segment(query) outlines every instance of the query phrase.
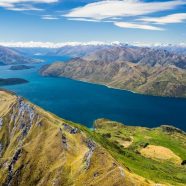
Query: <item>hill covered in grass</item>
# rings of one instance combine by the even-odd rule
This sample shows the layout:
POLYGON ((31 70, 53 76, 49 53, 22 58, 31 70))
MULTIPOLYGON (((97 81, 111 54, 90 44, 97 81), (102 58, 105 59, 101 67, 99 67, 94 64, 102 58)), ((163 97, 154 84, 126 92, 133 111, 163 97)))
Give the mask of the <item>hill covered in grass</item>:
POLYGON ((127 126, 123 124, 105 119, 99 119, 94 123, 95 133, 100 135, 104 140, 104 144, 106 140, 110 145, 105 144, 105 146, 118 161, 119 162, 128 167, 132 171, 146 178, 160 183, 164 183, 172 185, 186 185, 186 178, 185 174, 186 168, 185 162, 186 158, 186 133, 172 126, 164 125, 157 128, 148 128, 137 126, 127 126))
POLYGON ((168 126, 162 126, 159 128, 151 129, 140 127, 130 127, 111 121, 103 119, 97 120, 94 125, 95 130, 90 130, 82 125, 67 121, 52 114, 31 103, 25 99, 0 89, 0 185, 19 186, 31 185, 48 186, 52 185, 59 186, 70 186, 74 185, 81 186, 102 186, 125 185, 148 186, 157 184, 166 185, 185 185, 186 181, 185 173, 186 169, 184 162, 185 158, 186 137, 184 132, 178 129, 168 126), (152 151, 158 152, 164 149, 165 155, 162 152, 160 157, 158 153, 152 154, 152 151))
POLYGON ((127 170, 124 166, 120 165, 102 145, 92 137, 90 130, 77 124, 59 118, 52 114, 47 112, 25 100, 22 98, 4 91, 0 91, 0 185, 21 186, 41 185, 45 186, 50 185, 60 186, 65 185, 79 185, 101 185, 105 186, 112 185, 142 185, 140 184, 148 185, 148 182, 143 178, 127 170))

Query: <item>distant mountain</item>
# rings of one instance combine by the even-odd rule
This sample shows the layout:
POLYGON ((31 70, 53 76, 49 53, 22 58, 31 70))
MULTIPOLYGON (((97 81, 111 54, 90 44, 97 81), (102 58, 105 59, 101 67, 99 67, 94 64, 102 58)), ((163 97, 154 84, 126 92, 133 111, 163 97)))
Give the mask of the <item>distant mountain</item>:
POLYGON ((75 46, 66 46, 62 47, 57 50, 56 49, 55 55, 65 55, 73 57, 82 57, 92 52, 98 51, 104 49, 108 49, 113 46, 111 45, 79 45, 75 46))
POLYGON ((106 63, 115 62, 119 62, 126 61, 143 65, 151 66, 151 67, 159 65, 163 66, 170 65, 174 65, 181 68, 186 69, 186 56, 184 55, 178 55, 174 53, 168 52, 167 50, 148 48, 148 47, 122 46, 117 46, 115 47, 111 47, 108 49, 101 50, 91 53, 84 57, 84 59, 88 60, 106 62, 106 63))
POLYGON ((166 50, 166 48, 156 47, 140 47, 124 44, 119 44, 115 45, 87 45, 69 46, 65 46, 59 49, 56 49, 55 53, 52 54, 61 56, 65 55, 73 57, 80 57, 84 59, 107 62, 120 61, 129 61, 129 62, 146 64, 152 66, 156 65, 160 63, 160 65, 172 64, 178 67, 185 68, 186 68, 186 55, 183 55, 179 53, 177 55, 176 50, 174 50, 171 46, 172 50, 166 50))
POLYGON ((140 93, 163 96, 184 97, 186 96, 186 56, 182 55, 177 55, 168 51, 159 49, 157 50, 150 48, 137 47, 125 46, 115 46, 107 49, 99 50, 95 52, 90 53, 85 56, 81 58, 76 58, 66 63, 55 63, 48 66, 43 67, 40 72, 44 76, 61 76, 84 81, 102 84, 116 88, 131 90, 140 93))
POLYGON ((42 55, 48 55, 52 54, 50 55, 55 55, 55 54, 58 49, 54 48, 48 48, 32 47, 28 48, 24 47, 12 47, 10 48, 17 52, 23 55, 28 56, 37 56, 35 57, 42 55))
POLYGON ((6 65, 21 64, 32 63, 39 62, 39 60, 33 59, 29 57, 25 56, 14 50, 6 47, 0 46, 0 62, 2 65, 6 65))
POLYGON ((182 55, 186 55, 186 45, 180 46, 182 45, 169 45, 167 46, 162 46, 154 47, 155 49, 159 48, 157 49, 163 49, 173 53, 182 55))

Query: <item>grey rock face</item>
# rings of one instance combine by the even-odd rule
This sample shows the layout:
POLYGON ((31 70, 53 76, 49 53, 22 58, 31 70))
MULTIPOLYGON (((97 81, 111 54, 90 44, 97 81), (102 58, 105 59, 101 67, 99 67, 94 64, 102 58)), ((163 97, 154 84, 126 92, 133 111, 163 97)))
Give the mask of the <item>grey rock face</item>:
POLYGON ((0 118, 0 130, 2 128, 3 124, 3 118, 0 118))
POLYGON ((7 179, 5 185, 10 186, 11 186, 11 182, 14 176, 15 176, 14 173, 14 169, 13 171, 14 165, 19 158, 22 150, 21 149, 17 149, 17 150, 14 155, 8 167, 8 174, 7 179))
POLYGON ((87 170, 90 166, 91 158, 96 147, 96 145, 92 140, 88 139, 86 142, 87 146, 89 149, 89 150, 85 155, 85 160, 86 164, 85 169, 87 170))
POLYGON ((38 119, 38 116, 35 111, 33 107, 27 103, 20 97, 18 97, 17 99, 17 103, 18 104, 14 105, 11 117, 11 121, 14 123, 13 128, 10 132, 11 133, 10 136, 13 136, 16 131, 21 130, 22 132, 22 139, 27 135, 33 123, 34 119, 38 119))
POLYGON ((76 128, 74 128, 69 125, 65 123, 61 125, 65 126, 64 127, 64 130, 69 132, 71 134, 78 134, 76 133, 81 132, 76 128))
POLYGON ((3 145, 0 140, 0 158, 2 155, 3 149, 3 145))

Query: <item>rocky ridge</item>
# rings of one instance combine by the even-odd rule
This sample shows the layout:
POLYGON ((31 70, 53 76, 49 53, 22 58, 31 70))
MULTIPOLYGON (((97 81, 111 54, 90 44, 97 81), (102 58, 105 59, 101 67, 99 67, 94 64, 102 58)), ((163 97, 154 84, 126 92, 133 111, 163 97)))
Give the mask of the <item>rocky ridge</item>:
POLYGON ((115 160, 108 151, 92 138, 87 129, 71 122, 66 121, 55 116, 30 103, 25 99, 1 90, 0 93, 0 155, 0 181, 1 185, 14 186, 36 185, 45 186, 53 185, 57 186, 62 185, 101 185, 105 186, 114 185, 150 185, 154 182, 147 181, 143 178, 129 171, 115 160))

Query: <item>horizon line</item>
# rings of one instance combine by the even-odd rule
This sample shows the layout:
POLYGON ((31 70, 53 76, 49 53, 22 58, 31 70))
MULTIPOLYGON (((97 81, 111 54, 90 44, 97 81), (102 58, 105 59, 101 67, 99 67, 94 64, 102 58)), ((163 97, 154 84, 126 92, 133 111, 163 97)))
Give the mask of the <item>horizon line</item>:
POLYGON ((109 42, 97 41, 79 42, 75 41, 63 42, 50 42, 32 41, 25 42, 19 41, 15 41, 17 42, 12 41, 10 42, 0 42, 0 46, 8 47, 23 48, 58 48, 68 46, 88 46, 88 45, 92 46, 105 45, 124 45, 141 46, 148 47, 165 46, 179 46, 186 47, 186 43, 182 42, 183 43, 168 43, 162 42, 164 43, 158 42, 137 42, 139 41, 133 42, 125 42, 115 41, 109 42))

